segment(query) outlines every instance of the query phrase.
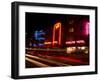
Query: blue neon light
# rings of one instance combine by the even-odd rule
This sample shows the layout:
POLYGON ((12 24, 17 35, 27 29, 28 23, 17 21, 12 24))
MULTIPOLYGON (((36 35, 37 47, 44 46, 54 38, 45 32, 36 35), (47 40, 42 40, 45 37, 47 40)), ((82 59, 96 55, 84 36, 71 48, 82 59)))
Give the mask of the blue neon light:
POLYGON ((33 46, 41 46, 39 47, 44 46, 44 43, 42 43, 41 44, 41 40, 43 42, 45 39, 46 38, 42 36, 46 34, 45 33, 43 30, 37 31, 37 29, 34 33, 34 37, 37 42, 38 40, 38 43, 37 44, 33 44, 33 46))
POLYGON ((45 40, 45 38, 41 36, 46 34, 44 33, 46 32, 42 32, 44 31, 42 30, 38 31, 35 31, 34 35, 35 39, 36 40, 40 40, 38 41, 45 40))
POLYGON ((36 44, 32 44, 33 47, 38 46, 36 44))
POLYGON ((40 46, 44 46, 45 45, 41 43, 37 44, 40 46))

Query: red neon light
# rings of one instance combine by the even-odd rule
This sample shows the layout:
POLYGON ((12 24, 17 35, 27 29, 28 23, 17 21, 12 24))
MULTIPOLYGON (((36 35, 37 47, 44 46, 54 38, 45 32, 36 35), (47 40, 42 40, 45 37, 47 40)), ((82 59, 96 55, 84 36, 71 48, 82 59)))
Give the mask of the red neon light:
POLYGON ((57 30, 60 26, 59 27, 60 23, 56 23, 58 24, 55 24, 55 27, 57 30))
POLYGON ((44 42, 44 44, 52 44, 52 42, 44 42))
POLYGON ((75 44, 75 42, 79 44, 84 44, 86 42, 83 40, 78 40, 76 41, 66 41, 66 44, 75 44))
POLYGON ((85 34, 88 35, 89 33, 89 22, 87 22, 85 26, 85 34))
POLYGON ((53 29, 53 41, 52 42, 53 46, 54 46, 55 34, 55 26, 53 29))
POLYGON ((59 45, 61 45, 61 23, 57 23, 59 24, 59 45))
MULTIPOLYGON (((52 42, 44 42, 44 44, 52 44, 52 42)), ((54 41, 54 44, 57 44, 58 42, 59 41, 54 41)))
POLYGON ((75 44, 75 41, 66 41, 66 44, 75 44))
POLYGON ((79 40, 75 42, 79 43, 85 43, 85 41, 83 40, 79 40))
POLYGON ((55 24, 53 30, 53 39, 52 43, 54 46, 55 42, 54 44, 55 38, 55 33, 56 35, 55 31, 58 30, 59 30, 59 34, 58 37, 59 35, 58 39, 58 43, 60 46, 61 42, 61 23, 59 22, 55 24))

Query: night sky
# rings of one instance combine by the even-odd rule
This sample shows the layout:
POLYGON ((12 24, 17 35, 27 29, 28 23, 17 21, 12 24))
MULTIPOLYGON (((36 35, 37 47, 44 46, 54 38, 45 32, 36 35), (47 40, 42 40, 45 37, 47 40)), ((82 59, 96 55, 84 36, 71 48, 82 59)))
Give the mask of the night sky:
POLYGON ((68 25, 68 23, 72 20, 81 21, 83 19, 87 19, 85 20, 89 21, 89 16, 81 15, 73 15, 69 14, 71 15, 59 14, 54 14, 40 13, 32 13, 26 12, 26 16, 25 14, 26 18, 26 33, 31 34, 33 32, 35 31, 33 30, 38 30, 42 29, 45 30, 50 29, 51 26, 52 28, 55 23, 60 21, 64 26, 68 25))

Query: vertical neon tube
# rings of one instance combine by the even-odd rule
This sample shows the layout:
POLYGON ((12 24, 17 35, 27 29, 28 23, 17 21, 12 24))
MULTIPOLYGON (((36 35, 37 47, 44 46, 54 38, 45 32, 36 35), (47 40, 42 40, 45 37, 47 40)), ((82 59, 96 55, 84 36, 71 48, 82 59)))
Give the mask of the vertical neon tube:
POLYGON ((59 23, 59 45, 61 45, 61 23, 59 23))
POLYGON ((89 33, 89 22, 86 22, 85 27, 85 35, 88 35, 89 33))
POLYGON ((57 23, 54 25, 53 32, 53 39, 52 44, 54 47, 55 41, 55 36, 56 32, 55 34, 56 30, 59 30, 58 37, 58 44, 61 45, 61 23, 57 23))
POLYGON ((55 26, 53 29, 53 39, 52 44, 54 47, 55 35, 55 26))

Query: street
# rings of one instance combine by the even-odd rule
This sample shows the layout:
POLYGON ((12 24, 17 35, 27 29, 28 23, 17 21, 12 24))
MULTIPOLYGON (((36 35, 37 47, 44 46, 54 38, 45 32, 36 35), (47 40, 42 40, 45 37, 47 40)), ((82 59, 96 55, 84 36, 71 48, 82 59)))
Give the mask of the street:
POLYGON ((64 66, 68 66, 66 67, 73 66, 84 65, 88 65, 89 64, 88 61, 85 61, 83 60, 88 58, 82 58, 82 56, 73 54, 74 55, 68 55, 66 56, 62 54, 64 54, 63 50, 61 53, 59 50, 57 54, 57 51, 52 50, 54 51, 52 51, 48 50, 50 51, 44 50, 36 50, 38 51, 34 50, 36 51, 33 50, 29 51, 31 50, 26 50, 29 52, 26 54, 25 55, 26 68, 30 68, 43 67, 56 67, 60 66, 58 67, 64 66))

